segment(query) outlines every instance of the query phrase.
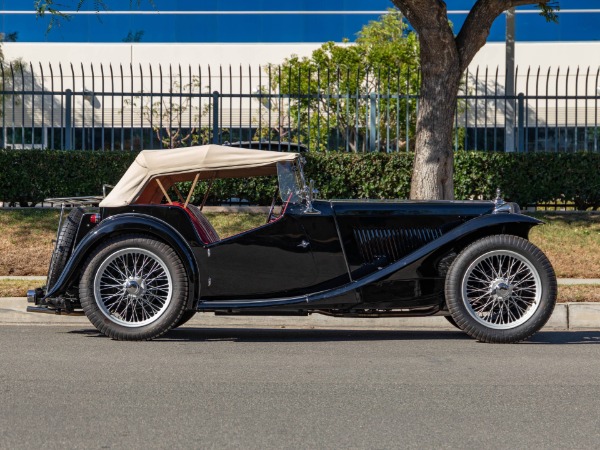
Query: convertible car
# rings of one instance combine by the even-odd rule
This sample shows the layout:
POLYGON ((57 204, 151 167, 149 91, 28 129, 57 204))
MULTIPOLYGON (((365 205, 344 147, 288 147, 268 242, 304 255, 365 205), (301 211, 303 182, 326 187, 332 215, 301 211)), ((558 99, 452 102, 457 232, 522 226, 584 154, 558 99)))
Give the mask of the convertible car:
POLYGON ((29 311, 57 314, 85 314, 100 332, 117 340, 149 340, 183 324, 198 312, 237 315, 306 315, 316 313, 337 317, 392 317, 440 315, 477 340, 505 344, 528 338, 545 324, 554 309, 557 291, 555 274, 546 256, 527 239, 530 228, 541 222, 520 212, 518 206, 498 198, 493 201, 316 200, 313 182, 305 183, 302 154, 210 145, 171 150, 143 150, 113 189, 103 197, 58 199, 66 203, 80 203, 60 222, 46 286, 28 292, 29 311), (201 212, 214 179, 276 176, 272 204, 263 225, 223 239, 201 212), (198 205, 191 204, 200 186, 207 186, 198 205))

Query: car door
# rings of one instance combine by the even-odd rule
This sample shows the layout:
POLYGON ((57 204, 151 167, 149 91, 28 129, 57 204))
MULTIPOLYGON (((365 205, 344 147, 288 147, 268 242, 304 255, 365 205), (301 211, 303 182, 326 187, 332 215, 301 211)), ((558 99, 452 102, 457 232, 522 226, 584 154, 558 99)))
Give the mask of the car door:
POLYGON ((292 214, 286 214, 279 219, 263 226, 222 240, 209 246, 206 250, 205 261, 200 268, 201 278, 201 299, 206 300, 245 299, 282 297, 304 293, 316 281, 316 269, 311 250, 311 243, 299 220, 292 214))

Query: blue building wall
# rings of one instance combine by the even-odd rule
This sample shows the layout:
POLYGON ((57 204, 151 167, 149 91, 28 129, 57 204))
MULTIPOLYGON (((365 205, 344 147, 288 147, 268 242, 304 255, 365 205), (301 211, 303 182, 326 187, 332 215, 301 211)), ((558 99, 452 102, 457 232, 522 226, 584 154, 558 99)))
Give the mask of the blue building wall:
MULTIPOLYGON (((19 42, 84 42, 107 43, 121 42, 137 34, 141 42, 160 43, 316 43, 328 41, 354 40, 363 25, 378 18, 392 3, 388 0, 305 0, 290 2, 275 0, 216 0, 199 2, 194 0, 154 0, 154 6, 144 0, 138 9, 129 10, 129 2, 120 0, 106 0, 109 10, 96 14, 93 9, 94 1, 88 0, 84 5, 84 14, 74 15, 69 21, 63 20, 60 26, 46 32, 49 18, 36 18, 32 8, 32 0, 0 0, 0 32, 7 33, 17 32, 19 42)), ((517 40, 521 42, 584 41, 600 41, 600 0, 561 0, 561 5, 566 12, 560 14, 560 24, 549 24, 535 12, 535 8, 520 8, 517 17, 517 40), (594 14, 590 9, 599 11, 594 14)), ((448 0, 449 18, 458 31, 475 0, 448 0)), ((495 22, 489 38, 490 43, 504 41, 505 17, 501 16, 495 22)), ((63 9, 78 3, 63 1, 63 9)))

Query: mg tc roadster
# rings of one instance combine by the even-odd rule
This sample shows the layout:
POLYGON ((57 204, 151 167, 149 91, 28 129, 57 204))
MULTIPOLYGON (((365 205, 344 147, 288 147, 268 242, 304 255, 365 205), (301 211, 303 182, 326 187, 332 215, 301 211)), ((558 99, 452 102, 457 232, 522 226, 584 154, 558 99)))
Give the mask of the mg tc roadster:
POLYGON ((149 340, 182 325, 197 313, 300 316, 317 313, 335 317, 362 317, 369 318, 440 315, 477 340, 494 343, 513 343, 528 338, 547 322, 555 306, 557 291, 555 274, 546 256, 527 239, 530 229, 541 222, 520 212, 518 205, 498 199, 489 201, 315 200, 313 183, 305 183, 302 154, 207 145, 180 149, 142 151, 114 188, 104 197, 63 199, 96 208, 76 207, 60 222, 46 286, 28 292, 31 313, 84 314, 101 333, 118 340, 149 340), (276 176, 272 205, 263 225, 223 239, 201 212, 209 192, 198 205, 191 204, 200 184, 208 190, 216 179, 276 176))

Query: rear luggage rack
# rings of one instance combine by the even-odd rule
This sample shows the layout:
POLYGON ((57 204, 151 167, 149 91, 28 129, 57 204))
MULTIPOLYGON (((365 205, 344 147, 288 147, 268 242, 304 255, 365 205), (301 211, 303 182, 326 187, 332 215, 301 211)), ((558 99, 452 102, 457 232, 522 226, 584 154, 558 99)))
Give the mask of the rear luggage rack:
POLYGON ((104 197, 102 196, 83 196, 79 197, 70 197, 50 198, 44 199, 44 202, 49 203, 53 206, 56 204, 63 207, 76 206, 95 206, 97 207, 104 197))
POLYGON ((53 206, 56 204, 61 205, 61 207, 78 206, 93 206, 97 207, 102 200, 106 197, 107 193, 107 189, 111 189, 115 187, 107 184, 102 185, 102 195, 94 196, 61 197, 55 198, 48 198, 43 201, 49 203, 53 206))

